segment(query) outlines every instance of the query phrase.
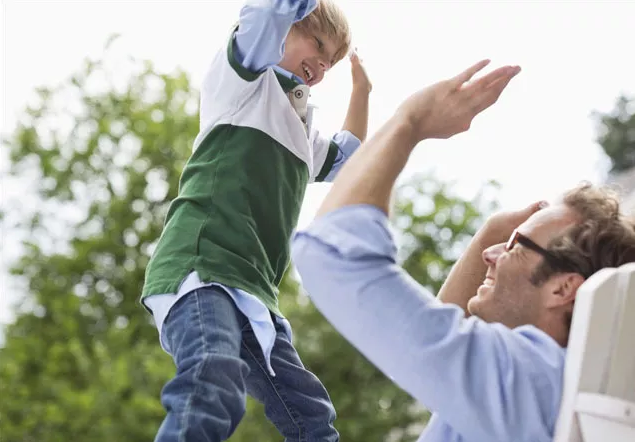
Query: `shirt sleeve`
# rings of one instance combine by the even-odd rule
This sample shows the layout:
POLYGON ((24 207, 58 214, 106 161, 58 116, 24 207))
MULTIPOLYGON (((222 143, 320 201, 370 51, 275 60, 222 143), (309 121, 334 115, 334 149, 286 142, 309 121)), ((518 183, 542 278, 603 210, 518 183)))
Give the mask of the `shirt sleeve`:
POLYGON ((292 243, 292 256, 305 288, 318 308, 337 330, 376 366, 402 388, 460 433, 477 440, 510 441, 522 434, 525 441, 551 441, 561 395, 564 352, 548 335, 533 327, 523 327, 511 330, 500 324, 488 324, 474 317, 466 318, 459 307, 439 301, 411 278, 396 262, 396 249, 386 215, 374 206, 348 206, 318 219, 305 230, 297 233, 292 243))
POLYGON ((361 142, 358 138, 349 131, 344 130, 335 134, 331 139, 321 138, 318 134, 313 141, 314 163, 316 173, 314 181, 319 182, 332 182, 343 165, 360 146, 361 142))
POLYGON ((269 67, 279 63, 284 53, 284 46, 287 35, 292 25, 304 18, 316 8, 318 0, 248 0, 241 10, 239 20, 238 28, 234 35, 234 51, 237 61, 245 68, 252 72, 257 73, 264 71, 269 67))

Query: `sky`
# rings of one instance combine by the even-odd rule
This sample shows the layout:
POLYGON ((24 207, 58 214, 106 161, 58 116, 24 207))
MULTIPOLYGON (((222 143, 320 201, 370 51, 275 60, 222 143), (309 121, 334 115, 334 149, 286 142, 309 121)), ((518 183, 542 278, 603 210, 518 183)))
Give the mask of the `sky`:
MULTIPOLYGON (((419 172, 432 172, 443 180, 454 182, 458 194, 471 197, 484 181, 494 179, 502 185, 498 197, 503 208, 517 208, 539 199, 550 199, 582 180, 601 181, 609 166, 595 140, 597 126, 591 116, 592 111, 610 111, 618 94, 635 94, 635 60, 632 56, 632 18, 635 14, 635 2, 625 1, 472 1, 338 0, 350 20, 355 44, 373 83, 369 128, 371 135, 389 117, 403 99, 420 88, 457 73, 482 58, 492 59, 491 69, 504 64, 519 64, 523 69, 494 107, 476 119, 471 130, 450 140, 424 142, 416 149, 401 179, 406 179, 419 172)), ((165 0, 143 1, 56 1, 2 0, 1 133, 9 134, 37 86, 58 84, 80 68, 83 58, 99 58, 108 37, 120 33, 115 50, 139 59, 152 60, 159 70, 171 72, 177 67, 186 70, 197 87, 214 53, 224 44, 228 31, 237 19, 243 1, 187 1, 165 0)), ((333 68, 324 81, 312 90, 313 102, 319 106, 314 122, 326 133, 333 133, 341 128, 351 87, 349 63, 346 59, 333 68)), ((5 270, 20 252, 11 231, 1 232, 0 289, 0 324, 12 319, 9 303, 16 298, 5 270)), ((308 190, 299 226, 308 223, 328 190, 328 185, 314 185, 308 190)), ((25 187, 3 179, 0 183, 0 205, 24 196, 25 187)), ((0 177, 8 168, 6 153, 0 153, 0 177)))

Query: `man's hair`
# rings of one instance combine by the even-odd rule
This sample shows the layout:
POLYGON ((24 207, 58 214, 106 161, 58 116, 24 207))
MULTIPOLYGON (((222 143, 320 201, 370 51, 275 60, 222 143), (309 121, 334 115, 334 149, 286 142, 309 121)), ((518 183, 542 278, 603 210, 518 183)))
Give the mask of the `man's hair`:
POLYGON ((349 53, 351 42, 351 33, 348 22, 344 13, 339 6, 337 6, 333 0, 319 0, 318 5, 315 10, 302 20, 293 25, 293 29, 301 32, 307 35, 312 35, 319 32, 324 35, 336 44, 337 48, 334 57, 333 63, 335 64, 344 58, 349 53))
MULTIPOLYGON (((618 267, 626 263, 635 262, 635 223, 622 215, 617 194, 611 188, 594 186, 588 183, 584 183, 564 195, 563 202, 577 214, 577 222, 566 230, 563 234, 551 241, 546 249, 556 257, 557 261, 566 263, 566 267, 572 269, 586 278, 603 268, 618 267)), ((530 282, 540 286, 554 274, 562 270, 555 267, 544 259, 534 271, 530 282)))

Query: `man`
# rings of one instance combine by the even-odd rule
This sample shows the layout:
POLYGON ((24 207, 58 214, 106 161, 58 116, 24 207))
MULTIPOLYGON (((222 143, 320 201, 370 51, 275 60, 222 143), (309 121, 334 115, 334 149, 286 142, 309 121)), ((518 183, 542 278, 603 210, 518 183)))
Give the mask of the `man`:
POLYGON ((442 81, 409 97, 375 136, 358 150, 338 177, 312 225, 297 234, 292 245, 292 256, 308 292, 328 320, 376 366, 434 413, 421 441, 551 442, 560 402, 566 342, 577 290, 587 277, 604 267, 615 267, 635 260, 635 228, 621 217, 617 201, 605 190, 586 185, 574 189, 550 207, 538 203, 518 212, 495 215, 480 230, 440 291, 440 302, 409 277, 395 261, 395 246, 388 228, 387 214, 392 187, 417 143, 427 138, 446 138, 467 130, 475 116, 493 104, 520 68, 512 66, 502 67, 472 82, 471 78, 489 62, 484 60, 452 79, 442 81))

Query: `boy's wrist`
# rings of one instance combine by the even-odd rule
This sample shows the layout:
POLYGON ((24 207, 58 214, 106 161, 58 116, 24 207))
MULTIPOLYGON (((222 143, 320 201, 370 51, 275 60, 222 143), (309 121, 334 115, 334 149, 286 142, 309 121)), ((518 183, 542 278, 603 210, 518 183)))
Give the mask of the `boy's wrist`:
POLYGON ((353 83, 352 92, 354 94, 364 94, 368 95, 371 93, 372 89, 372 85, 368 84, 361 84, 353 83))

